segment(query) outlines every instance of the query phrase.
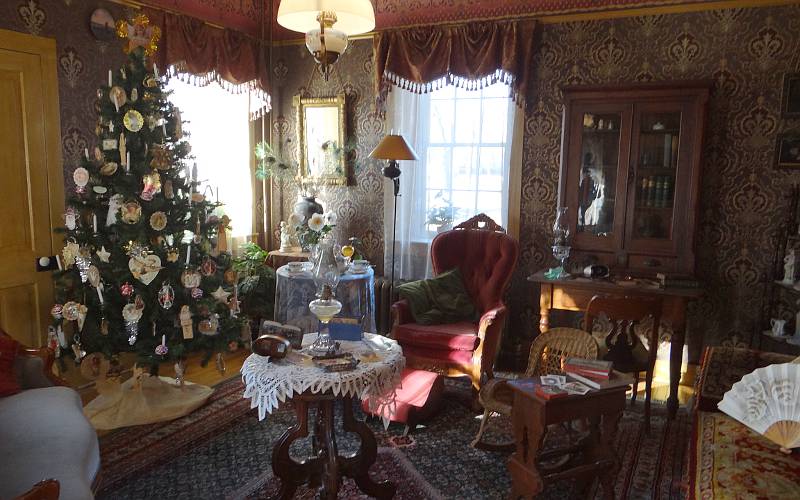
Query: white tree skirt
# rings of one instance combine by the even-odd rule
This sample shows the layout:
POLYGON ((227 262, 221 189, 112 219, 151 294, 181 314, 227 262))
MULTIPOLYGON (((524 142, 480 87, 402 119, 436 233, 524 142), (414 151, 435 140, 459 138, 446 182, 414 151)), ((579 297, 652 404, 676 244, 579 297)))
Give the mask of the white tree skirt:
POLYGON ((212 388, 202 385, 185 382, 183 386, 177 385, 174 379, 165 377, 152 377, 144 374, 141 379, 141 384, 137 387, 134 377, 120 384, 118 379, 97 379, 98 396, 84 407, 84 412, 96 430, 108 430, 135 425, 139 425, 171 420, 186 415, 204 404, 213 392, 212 388))

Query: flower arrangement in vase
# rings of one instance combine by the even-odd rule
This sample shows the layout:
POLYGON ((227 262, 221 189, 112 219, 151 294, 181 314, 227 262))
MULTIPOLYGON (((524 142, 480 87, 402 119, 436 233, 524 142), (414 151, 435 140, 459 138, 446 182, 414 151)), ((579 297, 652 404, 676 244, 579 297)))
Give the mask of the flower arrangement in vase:
POLYGON ((312 215, 307 221, 303 221, 303 215, 295 213, 289 217, 289 225, 295 227, 295 233, 304 249, 311 249, 317 245, 324 236, 331 232, 337 221, 337 217, 334 211, 322 214, 316 213, 312 215))

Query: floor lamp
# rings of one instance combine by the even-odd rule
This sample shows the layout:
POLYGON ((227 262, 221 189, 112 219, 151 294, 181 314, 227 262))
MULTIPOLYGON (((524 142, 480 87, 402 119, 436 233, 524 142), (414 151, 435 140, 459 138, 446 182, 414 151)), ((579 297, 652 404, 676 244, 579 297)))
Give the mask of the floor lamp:
POLYGON ((399 180, 401 173, 398 163, 399 160, 417 160, 419 159, 415 151, 406 141, 402 135, 391 134, 385 136, 372 152, 371 152, 368 157, 383 160, 388 160, 388 165, 382 169, 383 176, 393 180, 394 208, 392 242, 391 273, 391 284, 394 285, 396 234, 397 202, 400 187, 399 180))

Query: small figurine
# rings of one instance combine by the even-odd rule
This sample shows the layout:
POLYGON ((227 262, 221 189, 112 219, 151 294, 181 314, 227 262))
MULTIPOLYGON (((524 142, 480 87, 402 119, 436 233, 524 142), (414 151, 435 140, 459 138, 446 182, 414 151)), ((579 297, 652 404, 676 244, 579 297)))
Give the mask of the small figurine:
POLYGON ((285 221, 280 221, 280 252, 290 252, 292 249, 292 245, 290 229, 288 225, 285 221))
POLYGON ((784 259, 784 276, 782 282, 787 285, 794 285, 795 281, 795 272, 796 258, 794 249, 790 249, 787 253, 784 259))

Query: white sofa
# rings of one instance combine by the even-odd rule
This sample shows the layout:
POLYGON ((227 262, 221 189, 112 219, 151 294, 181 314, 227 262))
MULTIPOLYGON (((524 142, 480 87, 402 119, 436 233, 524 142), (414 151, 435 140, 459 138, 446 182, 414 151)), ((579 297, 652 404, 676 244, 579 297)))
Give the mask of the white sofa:
POLYGON ((24 349, 15 360, 15 373, 23 391, 14 395, 0 398, 0 500, 12 499, 28 491, 37 483, 44 479, 56 479, 60 484, 60 500, 81 500, 94 498, 93 488, 99 475, 100 464, 98 440, 94 429, 84 415, 80 398, 77 392, 68 387, 57 385, 63 382, 51 375, 52 353, 46 349, 36 350, 24 349))

